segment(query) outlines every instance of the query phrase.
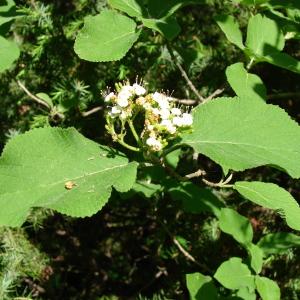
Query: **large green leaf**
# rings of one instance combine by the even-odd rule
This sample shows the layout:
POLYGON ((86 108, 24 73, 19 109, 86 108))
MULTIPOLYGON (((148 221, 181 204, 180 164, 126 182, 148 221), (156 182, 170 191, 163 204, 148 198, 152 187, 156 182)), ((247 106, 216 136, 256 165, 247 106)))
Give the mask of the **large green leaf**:
POLYGON ((284 46, 284 36, 276 22, 264 16, 258 14, 250 18, 248 25, 247 34, 246 45, 252 52, 252 54, 259 56, 269 55, 271 53, 275 51, 281 51, 284 46))
POLYGON ((300 247, 300 236, 296 235, 292 233, 282 232, 278 232, 276 233, 272 233, 262 237, 258 243, 258 245, 262 250, 265 256, 267 256, 273 254, 279 254, 288 250, 292 248, 293 247, 300 247))
POLYGON ((234 91, 239 97, 251 100, 261 100, 265 101, 267 96, 266 93, 266 89, 261 79, 256 75, 248 73, 244 67, 242 63, 236 63, 226 68, 226 72, 227 80, 234 91))
POLYGON ((221 213, 219 217, 219 221, 220 229, 224 232, 231 235, 236 240, 240 243, 244 245, 246 245, 251 243, 253 238, 253 230, 251 224, 247 218, 239 214, 239 213, 232 209, 228 208, 222 208, 221 213))
POLYGON ((215 18, 217 23, 226 36, 229 41, 237 46, 241 49, 243 50, 245 48, 243 44, 243 39, 241 30, 239 29, 239 25, 233 17, 229 15, 221 15, 215 18))
POLYGON ((228 260, 222 263, 217 270, 214 276, 216 280, 217 280, 225 287, 229 289, 236 290, 242 287, 249 287, 252 291, 254 288, 254 277, 251 273, 247 265, 243 264, 241 259, 237 257, 233 257, 228 260))
POLYGON ((0 162, 0 211, 0 225, 18 226, 23 223, 31 207, 46 207, 71 216, 78 217, 90 216, 100 210, 107 201, 110 195, 113 186, 119 191, 124 192, 130 189, 135 181, 136 173, 136 163, 131 163, 123 156, 85 138, 74 129, 44 128, 30 131, 11 140, 4 149, 0 162))
POLYGON ((14 61, 17 60, 20 54, 19 48, 18 47, 14 42, 7 40, 4 38, 0 36, 0 72, 2 72, 7 69, 10 68, 14 61))
POLYGON ((191 146, 198 152, 206 155, 219 164, 226 170, 230 169, 239 171, 263 165, 275 165, 285 170, 292 176, 297 178, 300 177, 300 128, 298 124, 291 119, 285 111, 276 106, 266 104, 261 101, 256 101, 255 105, 250 101, 238 98, 219 98, 197 107, 193 112, 194 120, 194 131, 190 134, 184 134, 182 142, 191 146))
POLYGON ((136 23, 131 19, 113 11, 105 10, 98 15, 94 16, 89 16, 85 18, 84 26, 79 33, 76 39, 74 48, 79 57, 86 60, 95 62, 119 60, 127 53, 139 36, 139 32, 136 28, 136 23))
POLYGON ((186 274, 187 287, 189 291, 191 300, 200 300, 204 299, 209 300, 217 300, 219 299, 216 288, 211 277, 210 276, 206 276, 200 273, 195 273, 191 274, 186 274))
POLYGON ((264 277, 256 276, 255 280, 257 291, 258 291, 260 295, 262 300, 280 300, 280 290, 276 282, 268 278, 264 277))
POLYGON ((249 182, 243 181, 235 183, 234 188, 243 196, 253 202, 264 207, 278 211, 283 215, 288 225, 292 228, 296 230, 300 230, 300 208, 297 202, 287 191, 280 187, 275 184, 270 183, 258 182, 249 182))
POLYGON ((133 17, 141 17, 143 14, 143 8, 142 1, 138 0, 108 0, 109 5, 110 5, 114 8, 124 12, 130 16, 133 17))

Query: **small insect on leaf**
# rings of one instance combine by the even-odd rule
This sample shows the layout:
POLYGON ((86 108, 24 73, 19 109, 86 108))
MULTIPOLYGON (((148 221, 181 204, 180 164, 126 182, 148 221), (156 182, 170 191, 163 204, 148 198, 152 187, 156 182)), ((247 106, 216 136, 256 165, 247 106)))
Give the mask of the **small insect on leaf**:
POLYGON ((75 186, 77 185, 77 184, 71 181, 69 181, 65 183, 65 189, 70 190, 75 186))

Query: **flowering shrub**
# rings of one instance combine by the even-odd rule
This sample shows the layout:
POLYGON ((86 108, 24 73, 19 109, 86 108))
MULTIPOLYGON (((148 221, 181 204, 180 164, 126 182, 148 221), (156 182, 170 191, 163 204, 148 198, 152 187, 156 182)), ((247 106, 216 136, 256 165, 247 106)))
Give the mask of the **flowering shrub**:
MULTIPOLYGON (((23 105, 17 108, 18 115, 31 114, 32 120, 24 128, 31 127, 23 135, 16 130, 7 132, 8 140, 0 159, 0 226, 19 227, 29 221, 33 210, 39 208, 54 211, 72 217, 90 217, 103 209, 113 194, 125 200, 130 194, 151 200, 153 218, 178 252, 167 251, 161 253, 159 244, 155 255, 173 260, 179 256, 193 265, 188 269, 180 269, 178 277, 183 291, 187 287, 191 300, 208 299, 280 300, 282 296, 276 270, 270 273, 270 262, 277 256, 300 245, 300 209, 295 190, 282 185, 281 177, 290 182, 300 179, 300 127, 282 107, 267 102, 281 95, 267 93, 278 89, 266 86, 258 74, 261 67, 270 66, 283 73, 281 80, 293 72, 295 77, 300 75, 299 50, 287 51, 299 42, 299 5, 298 1, 254 0, 215 1, 153 0, 149 1, 123 0, 94 1, 90 6, 85 0, 72 2, 79 12, 93 6, 91 15, 76 21, 71 17, 66 28, 49 19, 49 8, 30 0, 34 13, 29 8, 18 11, 13 0, 0 2, 0 33, 0 72, 7 71, 2 96, 7 102, 6 88, 13 86, 19 90, 14 94, 17 104, 21 92, 37 105, 39 114, 35 115, 29 106, 23 105), (187 239, 172 233, 166 223, 176 223, 180 216, 197 213, 198 229, 211 232, 206 257, 197 254, 198 248, 187 241, 195 226, 186 225, 187 239), (199 38, 188 26, 182 28, 175 16, 181 11, 182 23, 194 24, 200 11, 192 5, 206 5, 208 13, 202 17, 214 23, 209 34, 204 30, 199 38), (115 91, 109 91, 96 103, 95 98, 108 82, 94 79, 106 75, 110 84, 141 72, 136 68, 149 58, 149 62, 143 69, 146 84, 128 82, 116 84, 115 91), (172 81, 172 73, 178 73, 182 98, 174 98, 160 91, 160 82, 153 83, 153 77, 160 72, 157 78, 172 81), (90 72, 89 83, 93 84, 93 89, 77 78, 73 79, 74 70, 83 77, 89 75, 82 60, 100 63, 114 61, 111 65, 97 64, 96 72, 90 72), (91 126, 83 127, 84 119, 102 110, 108 139, 97 132, 101 122, 95 117, 91 126), (251 207, 269 216, 279 226, 266 231, 263 221, 248 214, 251 207), (67 47, 74 43, 72 62, 57 57, 57 41, 67 47), (47 89, 50 85, 49 93, 33 93, 25 85, 26 76, 35 79, 36 86, 47 89), (175 210, 174 214, 161 220, 156 208, 168 202, 165 211, 175 210), (31 18, 44 34, 33 40, 31 31, 23 40, 24 31, 37 29, 30 22, 31 18), (196 81, 210 75, 207 81, 216 81, 217 91, 196 81), (74 128, 74 124, 84 132, 89 132, 100 144, 85 137, 74 128), (44 60, 51 51, 55 52, 48 67, 44 60), (206 46, 206 35, 211 35, 211 47, 206 46), (215 79, 210 73, 215 67, 219 75, 215 79), (235 249, 232 256, 225 237, 235 249), (209 255, 219 250, 216 262, 209 255), (50 73, 48 81, 43 82, 43 75, 50 73), (39 70, 39 76, 31 75, 32 70, 39 70), (66 71, 63 76, 57 79, 57 73, 66 71), (151 71, 151 59, 157 62, 151 71), (257 167, 265 171, 257 174, 257 167), (132 65, 129 72, 127 67, 129 61, 132 65), (180 271, 186 273, 183 281, 180 271), (217 52, 220 61, 214 60, 217 52)), ((158 271, 153 281, 168 273, 157 264, 158 271)), ((146 257, 150 256, 151 240, 145 248, 146 257)), ((132 269, 137 268, 138 260, 134 260, 132 269)), ((1 115, 9 119, 11 111, 1 115)), ((72 237, 72 242, 76 247, 80 244, 72 237)), ((192 28, 202 27, 197 23, 192 28)), ((66 57, 71 54, 68 47, 66 57)))

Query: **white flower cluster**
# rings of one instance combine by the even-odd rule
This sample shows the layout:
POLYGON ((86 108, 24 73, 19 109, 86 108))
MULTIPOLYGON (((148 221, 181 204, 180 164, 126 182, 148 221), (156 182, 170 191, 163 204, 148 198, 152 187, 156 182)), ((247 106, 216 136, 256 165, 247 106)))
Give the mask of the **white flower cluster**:
POLYGON ((145 88, 140 85, 136 83, 131 86, 132 85, 126 85, 122 86, 118 93, 116 94, 112 92, 108 94, 105 98, 105 102, 110 103, 114 104, 113 105, 109 114, 112 118, 119 117, 119 118, 124 120, 131 117, 132 115, 132 109, 130 106, 134 97, 144 95, 146 92, 145 88))
POLYGON ((191 114, 184 112, 179 108, 174 106, 174 102, 170 102, 171 98, 164 94, 158 92, 147 94, 146 88, 136 83, 132 85, 124 85, 119 88, 118 93, 109 93, 105 98, 105 102, 111 105, 108 115, 112 120, 118 118, 122 121, 135 117, 138 113, 143 112, 145 119, 144 130, 140 133, 140 137, 146 147, 150 150, 155 152, 160 151, 168 144, 168 140, 174 138, 184 131, 190 130, 193 123, 193 119, 191 114))

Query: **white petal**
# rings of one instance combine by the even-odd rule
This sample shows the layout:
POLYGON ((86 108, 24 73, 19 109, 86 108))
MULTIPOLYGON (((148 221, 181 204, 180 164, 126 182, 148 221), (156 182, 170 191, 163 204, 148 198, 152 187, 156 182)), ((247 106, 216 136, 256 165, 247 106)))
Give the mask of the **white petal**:
POLYGON ((165 108, 165 109, 160 110, 160 112, 159 113, 162 119, 168 119, 170 115, 170 111, 169 110, 165 108))
POLYGON ((137 96, 140 96, 145 94, 146 93, 146 89, 142 86, 138 84, 134 83, 136 84, 133 84, 134 91, 137 96))
POLYGON ((127 107, 128 105, 129 104, 128 99, 124 98, 119 98, 118 96, 117 100, 117 104, 121 107, 127 107))
POLYGON ((114 97, 115 99, 115 94, 112 92, 108 94, 105 98, 105 102, 110 102, 114 97))
POLYGON ((182 118, 183 120, 182 121, 184 126, 191 126, 193 123, 193 119, 192 115, 187 113, 183 113, 182 118))
POLYGON ((172 114, 176 116, 178 116, 182 114, 181 110, 178 108, 172 108, 171 111, 172 114))

